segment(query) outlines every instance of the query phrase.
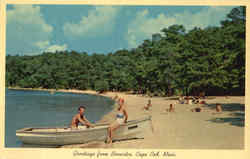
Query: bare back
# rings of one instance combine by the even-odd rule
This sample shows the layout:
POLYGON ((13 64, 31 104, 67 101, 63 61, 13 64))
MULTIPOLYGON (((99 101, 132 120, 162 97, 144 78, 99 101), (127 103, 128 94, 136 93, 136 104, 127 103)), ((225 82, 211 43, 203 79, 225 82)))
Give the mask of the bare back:
POLYGON ((84 120, 84 116, 79 115, 81 114, 77 114, 72 118, 71 127, 78 127, 80 121, 79 120, 79 119, 84 120))

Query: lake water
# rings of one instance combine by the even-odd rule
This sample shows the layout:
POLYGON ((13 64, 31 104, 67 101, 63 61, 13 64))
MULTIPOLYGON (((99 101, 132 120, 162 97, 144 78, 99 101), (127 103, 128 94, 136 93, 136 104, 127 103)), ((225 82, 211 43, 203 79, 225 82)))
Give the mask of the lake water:
POLYGON ((18 90, 10 90, 6 89, 5 112, 5 147, 20 147, 21 143, 16 136, 16 130, 21 128, 28 127, 43 127, 64 126, 68 126, 71 122, 73 116, 78 112, 78 107, 83 104, 86 108, 85 115, 87 119, 91 122, 95 122, 99 120, 106 114, 111 111, 112 107, 114 103, 111 99, 106 97, 93 95, 69 93, 56 92, 53 94, 47 91, 18 90))

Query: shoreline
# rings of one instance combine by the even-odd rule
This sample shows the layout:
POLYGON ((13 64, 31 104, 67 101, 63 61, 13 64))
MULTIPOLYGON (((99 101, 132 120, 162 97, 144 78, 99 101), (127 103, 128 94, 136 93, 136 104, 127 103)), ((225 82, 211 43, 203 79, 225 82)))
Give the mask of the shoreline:
MULTIPOLYGON (((105 96, 111 98, 117 95, 125 99, 125 103, 128 114, 128 120, 133 120, 144 116, 151 115, 154 129, 154 132, 146 132, 144 139, 122 141, 120 142, 115 142, 109 147, 103 142, 96 142, 84 144, 62 146, 62 148, 130 148, 167 149, 244 149, 244 133, 245 125, 244 127, 245 101, 245 96, 209 96, 209 98, 205 99, 207 106, 201 106, 207 111, 201 112, 192 112, 189 110, 199 105, 177 104, 177 100, 166 97, 150 97, 127 93, 125 92, 107 92, 103 94, 100 94, 95 91, 89 90, 66 90, 58 89, 60 90, 45 89, 22 89, 24 90, 38 90, 51 91, 88 94, 105 96), (221 103, 224 109, 222 113, 214 113, 214 105, 217 103, 221 103), (152 110, 148 111, 143 110, 143 108, 147 103, 148 99, 151 99, 152 103, 152 110), (169 108, 169 104, 174 104, 175 108, 175 112, 166 112, 166 108, 169 108), (239 125, 243 123, 243 126, 239 125)), ((101 118, 98 122, 111 122, 115 119, 116 107, 114 106, 112 110, 101 118)), ((9 88, 12 89, 21 89, 23 88, 9 88)))

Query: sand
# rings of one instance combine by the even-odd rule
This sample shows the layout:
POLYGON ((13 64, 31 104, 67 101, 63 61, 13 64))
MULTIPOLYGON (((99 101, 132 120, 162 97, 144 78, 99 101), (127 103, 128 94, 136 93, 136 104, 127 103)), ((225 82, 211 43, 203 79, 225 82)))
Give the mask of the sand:
MULTIPOLYGON (((115 142, 111 145, 107 145, 101 142, 94 142, 86 144, 70 145, 62 146, 68 148, 124 148, 145 149, 143 148, 152 149, 244 149, 244 116, 245 114, 244 109, 245 97, 232 96, 226 97, 208 97, 208 99, 204 99, 207 105, 187 104, 177 104, 176 98, 158 97, 154 97, 152 98, 139 95, 135 95, 127 93, 109 92, 100 95, 110 97, 114 97, 116 94, 125 99, 125 103, 128 114, 128 120, 132 120, 140 118, 143 116, 151 115, 154 131, 145 132, 145 139, 138 139, 115 142), (223 113, 215 113, 215 109, 214 107, 216 103, 222 103, 223 113), (152 103, 152 109, 148 111, 142 109, 147 103, 148 99, 151 99, 152 103), (189 110, 198 106, 202 106, 203 112, 192 112, 189 110), (166 112, 166 110, 170 104, 174 104, 175 112, 166 112)), ((115 120, 116 107, 114 110, 104 116, 100 122, 111 122, 115 120)), ((98 94, 94 91, 64 90, 56 90, 58 91, 79 93, 98 94)))
MULTIPOLYGON (((129 120, 137 119, 143 116, 151 115, 154 131, 145 132, 147 136, 143 139, 138 139, 115 142, 110 146, 108 146, 104 143, 97 143, 95 142, 86 144, 71 146, 66 147, 99 148, 130 148, 141 149, 145 148, 150 149, 244 149, 244 97, 231 97, 208 97, 208 99, 204 99, 207 104, 203 105, 191 104, 193 105, 183 104, 178 104, 176 99, 164 97, 154 97, 152 98, 139 95, 134 95, 126 93, 108 92, 102 96, 113 97, 116 95, 125 99, 126 108, 129 116, 129 120), (222 113, 216 113, 214 107, 216 103, 221 103, 224 110, 222 113), (152 103, 152 109, 148 111, 142 109, 147 103, 148 99, 151 99, 152 103), (191 109, 198 106, 202 107, 203 112, 190 112, 191 109), (165 112, 171 103, 174 104, 175 112, 165 112)), ((100 122, 114 122, 116 109, 107 114, 100 122)), ((83 93, 96 94, 96 91, 85 91, 83 93)))

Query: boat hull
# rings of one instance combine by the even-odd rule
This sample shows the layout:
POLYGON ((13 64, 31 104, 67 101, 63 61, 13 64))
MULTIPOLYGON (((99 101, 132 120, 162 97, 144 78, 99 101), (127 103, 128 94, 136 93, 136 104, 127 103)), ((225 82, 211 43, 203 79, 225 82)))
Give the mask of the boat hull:
MULTIPOLYGON (((37 145, 60 146, 65 145, 78 144, 87 143, 93 141, 104 141, 107 139, 108 131, 109 124, 100 124, 93 128, 87 128, 84 126, 82 126, 77 129, 73 130, 70 128, 64 127, 66 128, 26 128, 17 130, 16 135, 23 144, 28 145, 37 145)), ((113 134, 113 140, 118 140, 132 138, 144 138, 144 132, 150 130, 152 127, 151 117, 147 117, 137 120, 129 121, 125 124, 120 126, 113 134)))

